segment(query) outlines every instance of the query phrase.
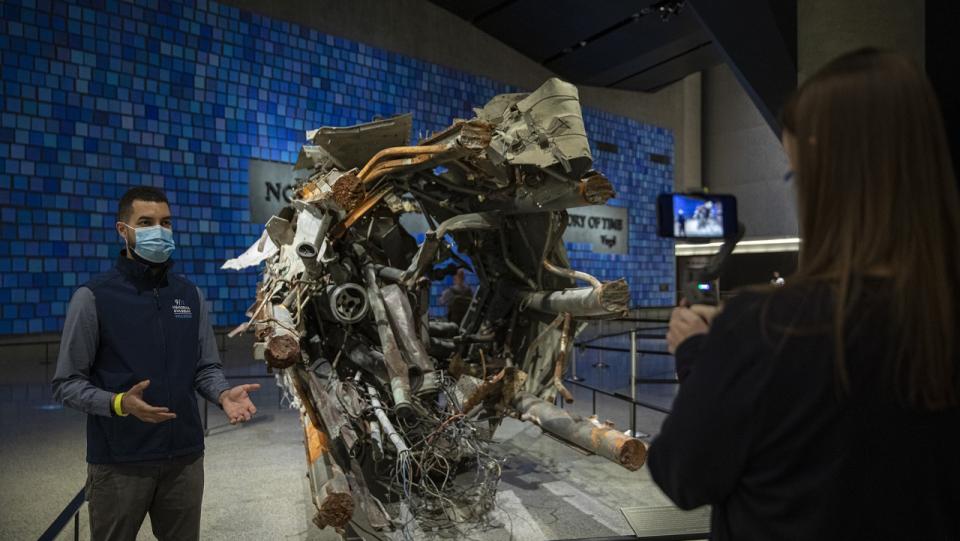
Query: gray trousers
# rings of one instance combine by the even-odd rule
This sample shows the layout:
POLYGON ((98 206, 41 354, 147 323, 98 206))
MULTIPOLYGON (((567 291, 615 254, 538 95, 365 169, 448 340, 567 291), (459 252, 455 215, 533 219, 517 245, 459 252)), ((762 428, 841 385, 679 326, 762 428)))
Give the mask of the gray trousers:
POLYGON ((177 460, 161 464, 88 464, 88 475, 86 489, 89 506, 91 537, 92 541, 130 541, 136 539, 146 514, 150 514, 153 533, 160 541, 175 540, 198 540, 203 489, 203 459, 201 455, 193 460, 177 460))

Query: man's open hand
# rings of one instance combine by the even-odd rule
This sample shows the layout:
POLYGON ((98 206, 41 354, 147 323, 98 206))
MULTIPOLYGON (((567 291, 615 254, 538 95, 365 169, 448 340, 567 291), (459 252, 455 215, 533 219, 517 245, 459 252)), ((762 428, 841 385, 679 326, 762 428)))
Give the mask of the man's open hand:
POLYGON ((176 414, 171 412, 168 407, 158 407, 152 406, 143 400, 143 392, 150 384, 150 380, 144 380, 131 387, 123 396, 121 400, 121 408, 123 412, 130 414, 134 416, 142 421, 150 423, 159 423, 176 418, 176 414))
POLYGON ((259 389, 261 384, 246 384, 236 386, 221 393, 219 400, 221 405, 231 424, 235 424, 241 422, 249 421, 256 412, 256 408, 250 399, 248 393, 259 389))

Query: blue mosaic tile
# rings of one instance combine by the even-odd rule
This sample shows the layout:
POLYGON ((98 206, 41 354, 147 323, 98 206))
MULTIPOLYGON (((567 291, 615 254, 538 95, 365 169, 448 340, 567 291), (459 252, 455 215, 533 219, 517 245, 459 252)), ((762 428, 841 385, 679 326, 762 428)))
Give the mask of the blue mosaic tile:
MULTIPOLYGON (((454 117, 462 118, 496 94, 523 90, 485 78, 348 40, 208 0, 71 0, 6 0, 0 4, 0 221, 0 334, 59 331, 72 290, 110 265, 120 245, 113 229, 116 201, 130 185, 152 185, 166 189, 175 213, 178 269, 204 289, 216 325, 236 325, 244 320, 243 311, 254 294, 257 272, 219 271, 222 261, 239 253, 258 237, 262 226, 249 223, 247 167, 250 158, 295 162, 304 131, 321 125, 347 125, 408 111, 414 113, 414 137, 445 128, 454 117)), ((595 167, 612 179, 618 195, 611 205, 631 208, 629 253, 623 256, 593 254, 586 245, 568 244, 572 264, 603 279, 628 278, 633 306, 671 304, 674 293, 672 243, 655 237, 654 197, 672 187, 672 165, 649 162, 650 152, 673 157, 674 142, 669 130, 588 108, 583 113, 591 140, 617 143, 621 151, 615 155, 594 149, 595 167)), ((437 296, 450 282, 433 287, 437 296)))

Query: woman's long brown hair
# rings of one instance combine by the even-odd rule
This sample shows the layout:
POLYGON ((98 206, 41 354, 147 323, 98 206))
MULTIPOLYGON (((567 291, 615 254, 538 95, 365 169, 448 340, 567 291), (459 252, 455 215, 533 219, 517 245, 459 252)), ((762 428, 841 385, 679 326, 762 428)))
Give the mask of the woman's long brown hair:
POLYGON ((859 278, 873 274, 889 276, 892 325, 898 345, 893 384, 907 404, 924 410, 938 410, 959 404, 960 376, 957 333, 960 304, 960 201, 937 99, 924 73, 901 54, 864 48, 835 59, 807 81, 794 94, 783 111, 783 128, 796 139, 795 167, 802 248, 798 272, 793 282, 826 281, 835 291, 834 331, 837 374, 843 389, 849 385, 844 356, 845 321, 849 323, 859 278))

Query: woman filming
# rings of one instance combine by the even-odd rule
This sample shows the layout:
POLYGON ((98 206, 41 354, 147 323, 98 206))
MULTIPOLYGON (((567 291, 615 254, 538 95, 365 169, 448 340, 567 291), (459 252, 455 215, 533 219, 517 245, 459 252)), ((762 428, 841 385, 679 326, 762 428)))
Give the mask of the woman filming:
POLYGON ((784 287, 742 292, 719 312, 703 306, 675 309, 667 338, 682 382, 671 413, 650 450, 648 465, 655 481, 681 509, 711 504, 713 540, 960 539, 960 341, 958 335, 960 264, 960 201, 936 98, 924 73, 902 55, 865 48, 838 58, 802 84, 783 112, 783 140, 795 177, 802 244, 798 273, 784 287))

